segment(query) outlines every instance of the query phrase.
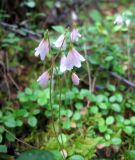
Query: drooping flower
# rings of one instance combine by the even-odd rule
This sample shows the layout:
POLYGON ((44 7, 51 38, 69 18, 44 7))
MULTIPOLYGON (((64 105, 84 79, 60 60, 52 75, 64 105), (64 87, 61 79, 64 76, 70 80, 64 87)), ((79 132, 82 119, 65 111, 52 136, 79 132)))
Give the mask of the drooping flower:
POLYGON ((61 35, 60 35, 56 41, 54 43, 55 47, 58 48, 66 48, 66 42, 64 34, 63 34, 61 35))
POLYGON ((72 11, 71 13, 71 17, 73 21, 77 21, 78 17, 76 13, 74 12, 76 11, 72 11))
POLYGON ((36 48, 35 49, 35 56, 40 56, 40 58, 42 61, 46 58, 45 57, 49 51, 49 44, 47 40, 43 39, 42 39, 38 47, 36 48))
POLYGON ((70 36, 71 41, 73 42, 77 42, 79 38, 80 36, 81 38, 81 35, 76 28, 74 28, 71 33, 70 36))
POLYGON ((77 74, 73 73, 71 79, 72 77, 72 81, 74 85, 79 85, 80 81, 79 76, 78 78, 77 74))
POLYGON ((67 68, 67 64, 66 57, 67 56, 63 55, 60 62, 60 70, 61 72, 65 72, 67 68))
POLYGON ((121 26, 123 25, 124 21, 122 16, 120 15, 118 15, 115 20, 114 23, 115 24, 121 26))
POLYGON ((128 28, 131 22, 130 19, 126 19, 128 20, 125 20, 126 25, 128 28))
POLYGON ((45 72, 39 77, 37 81, 41 87, 43 87, 47 86, 49 78, 49 74, 47 70, 46 72, 45 72))
POLYGON ((74 66, 78 68, 82 67, 81 66, 81 62, 85 61, 84 57, 77 52, 73 47, 69 52, 66 59, 66 69, 69 70, 73 69, 74 66))

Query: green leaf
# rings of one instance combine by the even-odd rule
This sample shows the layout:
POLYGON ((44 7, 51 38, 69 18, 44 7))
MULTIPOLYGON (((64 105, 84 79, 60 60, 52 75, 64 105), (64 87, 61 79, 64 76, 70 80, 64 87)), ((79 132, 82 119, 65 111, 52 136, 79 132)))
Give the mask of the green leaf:
POLYGON ((66 109, 66 112, 65 117, 66 115, 69 119, 73 114, 72 110, 68 109, 67 111, 66 109))
POLYGON ((84 105, 80 102, 77 102, 75 105, 76 109, 81 109, 83 106, 84 105))
POLYGON ((97 95, 96 98, 96 102, 99 103, 104 101, 105 100, 105 96, 103 95, 97 95))
POLYGON ((102 109, 107 109, 107 107, 106 103, 99 103, 98 106, 102 109))
POLYGON ((103 125, 99 125, 99 131, 102 133, 106 131, 107 130, 107 126, 103 125))
POLYGON ((122 142, 121 138, 112 138, 111 140, 111 144, 116 145, 120 145, 122 142))
POLYGON ((35 1, 31 0, 27 2, 25 2, 25 4, 26 6, 30 8, 34 8, 36 5, 35 1))
POLYGON ((131 121, 127 119, 124 121, 124 125, 130 125, 131 123, 131 121))
POLYGON ((60 33, 64 33, 65 30, 63 26, 58 25, 56 26, 52 26, 52 27, 55 31, 60 33))
POLYGON ((4 129, 2 125, 0 128, 0 133, 3 133, 4 131, 4 129))
POLYGON ((107 56, 105 59, 105 61, 109 61, 108 62, 113 60, 115 58, 112 56, 107 56))
POLYGON ((123 97, 122 94, 118 93, 116 94, 115 94, 117 102, 122 102, 123 101, 123 97))
POLYGON ((19 91, 18 97, 21 103, 22 102, 27 102, 28 101, 28 97, 24 94, 26 93, 20 92, 19 91))
POLYGON ((55 160, 63 160, 62 153, 61 155, 60 151, 56 150, 55 150, 51 151, 51 152, 55 158, 55 160))
POLYGON ((109 125, 113 124, 114 122, 114 117, 112 116, 110 116, 106 118, 106 124, 109 125))
POLYGON ((93 9, 95 10, 92 10, 89 14, 93 21, 97 22, 101 22, 102 18, 100 13, 98 12, 100 11, 93 9))
POLYGON ((110 140, 111 138, 110 134, 105 134, 105 138, 106 140, 110 140))
POLYGON ((125 126, 127 127, 123 127, 125 128, 123 129, 126 134, 131 135, 133 131, 133 127, 129 126, 125 126))
POLYGON ((47 104, 47 99, 45 97, 41 97, 37 99, 39 100, 37 101, 40 106, 45 106, 43 105, 47 104))
POLYGON ((73 156, 68 159, 70 160, 84 160, 84 158, 80 155, 73 155, 73 156))
POLYGON ((117 111, 115 112, 120 112, 121 110, 121 108, 119 104, 115 103, 111 105, 112 110, 117 111))
POLYGON ((128 150, 127 152, 126 150, 125 156, 127 159, 128 160, 134 160, 135 158, 135 150, 128 150))
POLYGON ((114 95, 110 97, 109 100, 111 102, 115 102, 116 100, 116 95, 115 97, 114 95))
POLYGON ((117 122, 122 123, 124 122, 124 117, 121 115, 117 115, 116 118, 117 122))
POLYGON ((27 117, 29 113, 28 112, 26 109, 18 109, 17 111, 16 109, 14 113, 15 117, 27 117))
POLYGON ((62 144, 67 142, 67 136, 64 134, 59 134, 58 138, 60 143, 62 144))
POLYGON ((135 125, 135 116, 132 116, 130 119, 132 125, 135 125))
POLYGON ((17 159, 18 160, 55 160, 55 159, 52 153, 48 151, 38 150, 31 150, 33 151, 28 151, 21 154, 17 159))
POLYGON ((37 125, 37 121, 36 117, 33 116, 28 118, 28 123, 31 127, 35 127, 37 125))
POLYGON ((115 92, 116 91, 116 87, 115 86, 111 84, 107 84, 107 89, 110 91, 115 92))
POLYGON ((12 134, 10 133, 6 133, 6 137, 9 142, 14 142, 15 140, 15 136, 14 136, 12 132, 12 134))
POLYGON ((81 116, 79 112, 75 112, 75 114, 74 114, 72 119, 74 120, 78 120, 82 117, 81 116))
POLYGON ((40 110, 38 109, 34 109, 36 110, 33 110, 32 114, 35 115, 39 114, 40 112, 40 110))
POLYGON ((28 95, 32 95, 32 90, 30 88, 26 88, 25 91, 26 94, 28 95))
POLYGON ((7 153, 7 146, 5 145, 0 145, 0 153, 7 153))
POLYGON ((0 134, 0 144, 2 142, 3 138, 2 134, 0 134))
POLYGON ((16 122, 14 118, 10 116, 7 116, 5 122, 4 123, 7 127, 11 128, 15 128, 16 126, 16 122))
POLYGON ((63 122, 63 128, 66 129, 70 129, 70 120, 69 119, 63 122))
POLYGON ((94 114, 98 113, 99 110, 97 106, 92 106, 89 108, 89 112, 93 114, 94 114))

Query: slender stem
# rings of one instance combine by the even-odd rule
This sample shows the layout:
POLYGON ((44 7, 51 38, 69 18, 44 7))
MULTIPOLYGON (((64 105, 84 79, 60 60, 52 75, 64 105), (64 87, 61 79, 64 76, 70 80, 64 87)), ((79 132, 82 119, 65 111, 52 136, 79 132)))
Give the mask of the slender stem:
MULTIPOLYGON (((52 60, 51 70, 50 85, 50 103, 52 115, 53 127, 54 132, 56 137, 61 150, 63 155, 62 158, 63 156, 63 160, 67 159, 66 158, 64 152, 62 148, 62 146, 58 138, 57 132, 55 127, 54 120, 54 113, 52 103, 52 86, 53 82, 52 84, 53 80, 53 76, 54 64, 56 58, 57 58, 57 54, 56 57, 53 58, 55 59, 51 58, 52 60)), ((60 49, 60 54, 61 52, 62 46, 64 42, 64 39, 60 49)), ((49 36, 48 34, 48 39, 49 45, 50 47, 50 43, 49 36)), ((60 116, 60 103, 59 105, 59 118, 60 116)), ((61 139, 62 141, 62 137, 61 135, 61 139)), ((60 117, 59 120, 60 122, 60 117)), ((61 99, 61 96, 60 97, 61 99)))
POLYGON ((86 62, 88 75, 89 85, 89 89, 91 93, 92 91, 92 83, 91 72, 89 64, 87 60, 87 50, 85 44, 84 46, 84 50, 86 62))
POLYGON ((50 105, 52 114, 53 128, 53 129, 55 133, 55 135, 57 139, 60 146, 61 148, 61 145, 58 138, 55 126, 54 121, 54 114, 52 100, 52 88, 53 74, 53 67, 52 67, 50 81, 50 105))
MULTIPOLYGON (((129 60, 129 64, 127 65, 131 65, 131 61, 130 50, 130 35, 129 30, 128 28, 127 41, 127 55, 129 60)), ((131 80, 130 73, 130 69, 128 69, 128 76, 129 80, 131 80)))
MULTIPOLYGON (((58 77, 59 84, 58 88, 59 86, 59 131, 62 132, 61 125, 61 113, 60 115, 61 111, 61 101, 62 87, 62 83, 60 75, 58 77)), ((60 136, 62 143, 62 147, 64 147, 64 143, 63 140, 62 135, 60 136)), ((64 159, 66 159, 63 149, 62 152, 64 159)), ((58 75, 58 71, 56 67, 56 69, 58 75)))
POLYGON ((38 147, 33 146, 19 139, 10 132, 9 130, 2 126, 0 126, 1 127, 5 130, 5 132, 9 133, 11 136, 19 142, 29 147, 34 149, 38 149, 38 147))

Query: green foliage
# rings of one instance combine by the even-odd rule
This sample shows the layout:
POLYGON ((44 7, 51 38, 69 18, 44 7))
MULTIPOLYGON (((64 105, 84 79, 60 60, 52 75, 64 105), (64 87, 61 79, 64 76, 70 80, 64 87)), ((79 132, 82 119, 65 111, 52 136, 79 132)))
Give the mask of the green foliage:
POLYGON ((125 160, 133 160, 135 156, 135 150, 128 150, 127 152, 126 150, 125 157, 124 155, 125 160))
POLYGON ((78 155, 73 155, 73 156, 68 159, 71 160, 84 160, 84 158, 82 156, 78 155))
POLYGON ((51 152, 47 151, 35 150, 31 150, 33 151, 28 151, 24 153, 23 153, 19 156, 20 157, 16 159, 19 160, 29 160, 31 159, 36 160, 40 160, 38 159, 43 160, 47 160, 45 159, 50 160, 56 160, 51 152))

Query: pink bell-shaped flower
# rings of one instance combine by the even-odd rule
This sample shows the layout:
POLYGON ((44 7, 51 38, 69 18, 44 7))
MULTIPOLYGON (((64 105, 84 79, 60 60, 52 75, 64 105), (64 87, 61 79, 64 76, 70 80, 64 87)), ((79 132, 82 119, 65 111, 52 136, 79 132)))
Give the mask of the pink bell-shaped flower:
POLYGON ((70 38, 72 42, 77 42, 79 38, 80 36, 81 38, 81 35, 75 27, 70 34, 70 38))
POLYGON ((71 79, 72 77, 72 81, 74 85, 79 85, 80 81, 79 76, 78 78, 77 74, 73 73, 71 79))
POLYGON ((37 81, 41 87, 43 87, 47 86, 49 78, 49 74, 47 70, 46 72, 45 72, 39 77, 37 81))
POLYGON ((77 52, 73 47, 69 52, 66 59, 66 69, 69 70, 73 69, 74 66, 78 68, 82 67, 81 66, 81 62, 85 61, 84 57, 77 52))
POLYGON ((67 64, 66 57, 67 56, 63 55, 60 62, 60 70, 61 72, 65 72, 67 68, 67 64))
POLYGON ((56 41, 54 43, 55 47, 58 48, 66 48, 66 42, 64 34, 63 34, 61 35, 60 35, 56 41))
POLYGON ((128 18, 125 22, 127 27, 129 27, 129 26, 131 22, 130 18, 129 20, 128 18))
POLYGON ((47 41, 43 39, 42 39, 38 47, 36 48, 35 49, 35 56, 40 56, 40 57, 42 61, 46 58, 45 57, 49 51, 49 45, 48 41, 47 41))
POLYGON ((115 24, 121 26, 123 25, 124 21, 122 16, 120 15, 118 15, 115 20, 114 23, 115 24))

